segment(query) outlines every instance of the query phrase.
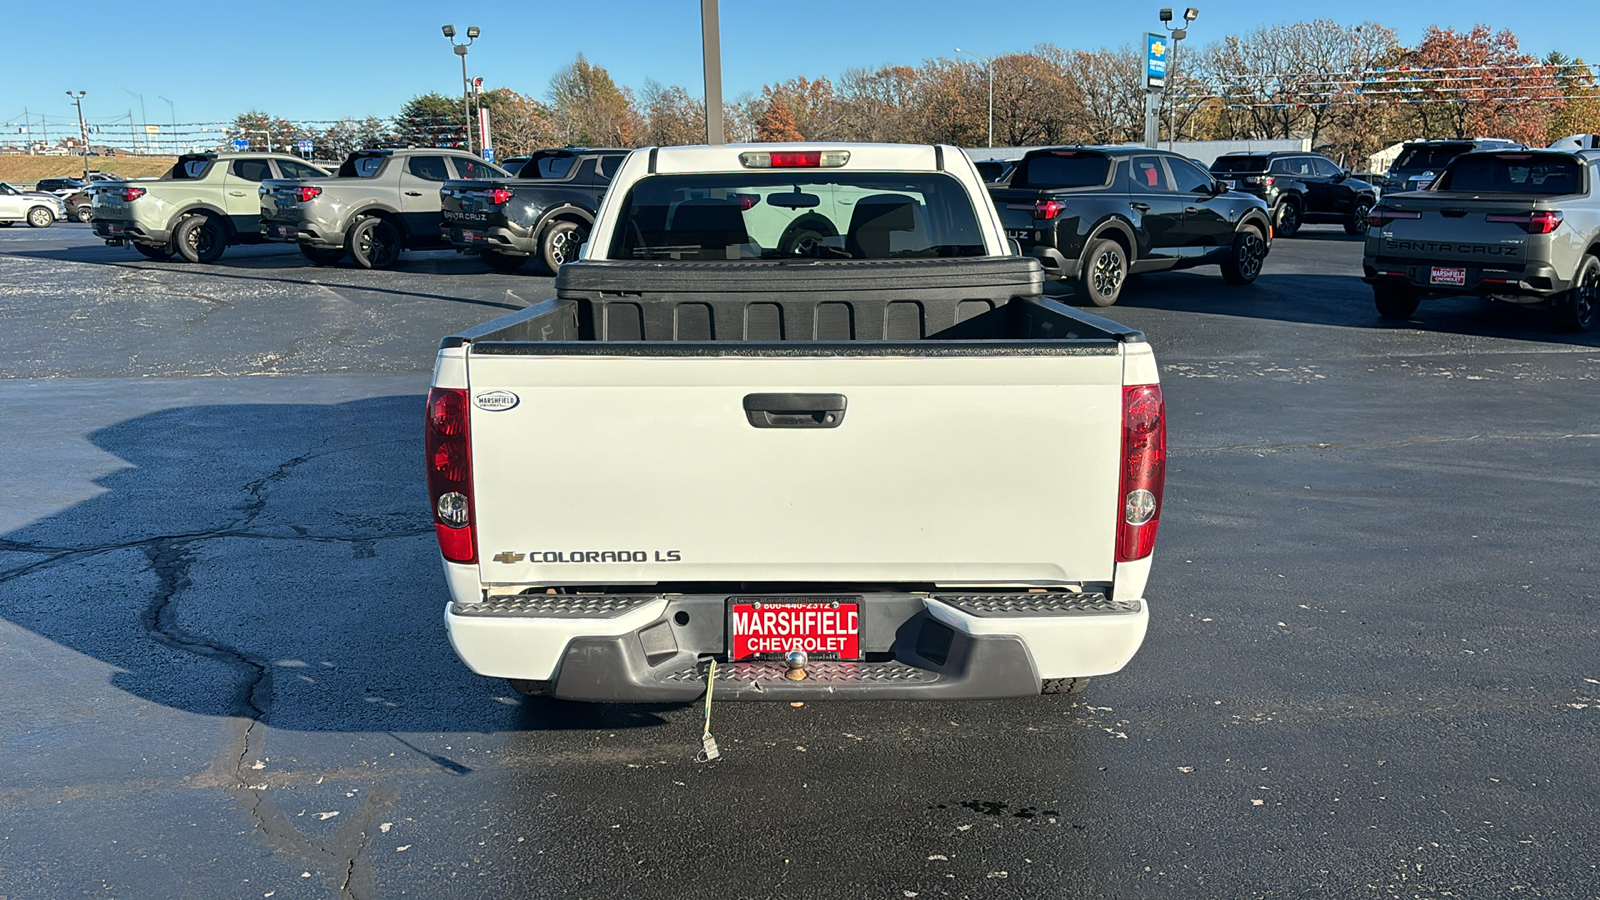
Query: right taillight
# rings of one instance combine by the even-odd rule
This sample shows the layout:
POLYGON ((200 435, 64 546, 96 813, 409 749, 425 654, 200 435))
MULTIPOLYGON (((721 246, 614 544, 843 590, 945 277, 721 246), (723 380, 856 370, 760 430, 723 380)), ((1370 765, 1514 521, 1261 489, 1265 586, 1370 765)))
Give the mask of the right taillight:
POLYGON ((1127 562, 1145 558, 1153 552, 1160 517, 1166 462, 1166 433, 1163 396, 1159 385, 1149 384, 1123 387, 1122 463, 1119 496, 1121 500, 1118 519, 1116 561, 1127 562))
POLYGON ((432 502, 436 535, 442 555, 451 562, 472 563, 476 561, 475 533, 469 437, 467 390, 435 388, 429 392, 426 427, 425 450, 429 495, 432 502))
POLYGON ((319 197, 322 192, 321 187, 309 186, 301 186, 290 189, 290 194, 296 199, 301 202, 308 202, 313 199, 319 197))
POLYGON ((1375 206, 1370 210, 1368 218, 1370 227, 1381 227, 1390 221, 1402 219, 1421 219, 1421 211, 1406 211, 1393 209, 1382 206, 1375 206))
POLYGON ((1523 228, 1530 234, 1538 235, 1549 234, 1558 229, 1564 220, 1564 214, 1559 211, 1537 211, 1530 213, 1508 214, 1490 214, 1485 217, 1488 222, 1515 224, 1523 228))
POLYGON ((147 193, 146 189, 138 187, 124 187, 121 191, 121 195, 124 202, 131 202, 138 199, 147 193))

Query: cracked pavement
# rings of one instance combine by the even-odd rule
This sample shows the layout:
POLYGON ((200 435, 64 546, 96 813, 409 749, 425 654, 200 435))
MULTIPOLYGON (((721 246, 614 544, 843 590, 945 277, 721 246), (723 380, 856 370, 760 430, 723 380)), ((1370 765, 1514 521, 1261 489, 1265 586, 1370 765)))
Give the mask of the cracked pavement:
POLYGON ((443 637, 444 597, 422 485, 420 415, 437 337, 546 296, 550 279, 491 274, 452 254, 414 254, 394 273, 310 268, 280 248, 235 248, 214 268, 147 262, 72 225, 0 235, 0 563, 0 897, 299 897, 816 896, 970 897, 1591 896, 1599 879, 1588 837, 1600 792, 1592 757, 1600 718, 1593 542, 1600 473, 1600 340, 1551 334, 1536 311, 1425 303, 1415 324, 1381 325, 1351 268, 1360 246, 1322 229, 1276 245, 1260 284, 1240 292, 1206 271, 1137 279, 1111 317, 1147 331, 1161 361, 1172 422, 1168 504, 1151 584, 1152 632, 1131 666, 1074 697, 985 704, 728 704, 715 710, 723 760, 697 766, 698 707, 530 703, 461 667, 443 637))

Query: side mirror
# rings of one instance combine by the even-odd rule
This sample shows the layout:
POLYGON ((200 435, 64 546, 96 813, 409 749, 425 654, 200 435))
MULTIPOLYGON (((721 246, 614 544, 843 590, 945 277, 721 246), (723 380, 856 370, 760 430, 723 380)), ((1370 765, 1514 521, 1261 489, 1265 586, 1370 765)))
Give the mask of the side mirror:
POLYGON ((1226 193, 1232 190, 1223 182, 1219 180, 1212 183, 1212 193, 1218 195, 1226 193))
POLYGON ((1352 174, 1348 171, 1341 171, 1335 176, 1334 181, 1336 183, 1340 183, 1350 178, 1352 174))

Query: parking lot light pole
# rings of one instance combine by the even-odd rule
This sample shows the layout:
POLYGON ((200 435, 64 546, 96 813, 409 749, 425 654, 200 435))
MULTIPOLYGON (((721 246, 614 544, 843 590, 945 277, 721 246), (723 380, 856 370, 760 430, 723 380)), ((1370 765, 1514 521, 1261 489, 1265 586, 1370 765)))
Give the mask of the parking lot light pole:
POLYGON ((470 103, 470 84, 467 74, 466 58, 469 47, 481 32, 477 26, 468 26, 466 32, 467 42, 458 44, 454 39, 456 34, 455 26, 447 24, 441 29, 444 36, 451 41, 455 53, 461 58, 463 89, 463 106, 468 153, 474 152, 472 137, 473 124, 470 103))
POLYGON ((1171 55, 1168 75, 1169 87, 1165 92, 1169 98, 1168 116, 1169 120, 1169 150, 1173 149, 1176 136, 1175 128, 1177 99, 1172 90, 1175 86, 1176 64, 1179 43, 1187 37, 1187 28, 1198 16, 1198 8, 1189 7, 1184 10, 1182 23, 1176 27, 1172 24, 1173 12, 1170 8, 1160 9, 1160 17, 1171 38, 1171 55))
POLYGON ((994 57, 988 57, 957 47, 954 52, 961 53, 966 53, 983 61, 988 74, 989 87, 988 110, 988 145, 991 150, 994 146, 994 87, 993 64, 994 57))
POLYGON ((76 105, 81 137, 83 143, 82 152, 84 167, 84 181, 89 183, 89 167, 88 154, 89 148, 88 133, 85 120, 83 116, 81 105, 82 98, 86 95, 86 91, 80 90, 76 92, 69 90, 65 92, 76 105))

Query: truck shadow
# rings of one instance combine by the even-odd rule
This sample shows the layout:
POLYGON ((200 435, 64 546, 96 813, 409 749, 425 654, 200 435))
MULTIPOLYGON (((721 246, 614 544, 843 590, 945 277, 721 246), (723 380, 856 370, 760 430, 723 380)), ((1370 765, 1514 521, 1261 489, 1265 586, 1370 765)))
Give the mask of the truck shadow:
POLYGON ((1143 308, 1379 331, 1399 331, 1513 339, 1579 347, 1600 347, 1600 328, 1579 335, 1554 331, 1548 309, 1485 300, 1473 297, 1424 299, 1415 314, 1405 322, 1383 319, 1376 313, 1370 288, 1355 275, 1276 273, 1262 274, 1252 286, 1228 286, 1212 268, 1196 270, 1148 274, 1130 278, 1116 306, 1102 310, 1079 298, 1070 286, 1056 281, 1047 285, 1047 293, 1068 304, 1116 319, 1120 311, 1143 308))
POLYGON ((92 479, 62 472, 63 491, 90 498, 56 511, 30 495, 19 499, 32 520, 0 537, 0 617, 87 660, 18 637, 18 652, 55 654, 71 660, 67 675, 93 697, 98 679, 142 699, 199 715, 256 717, 278 729, 345 732, 480 732, 640 728, 661 724, 672 705, 593 705, 519 700, 504 683, 467 672, 448 645, 441 614, 447 597, 434 542, 423 481, 419 396, 396 396, 331 404, 249 404, 178 407, 144 415, 80 435, 122 466, 92 479))

